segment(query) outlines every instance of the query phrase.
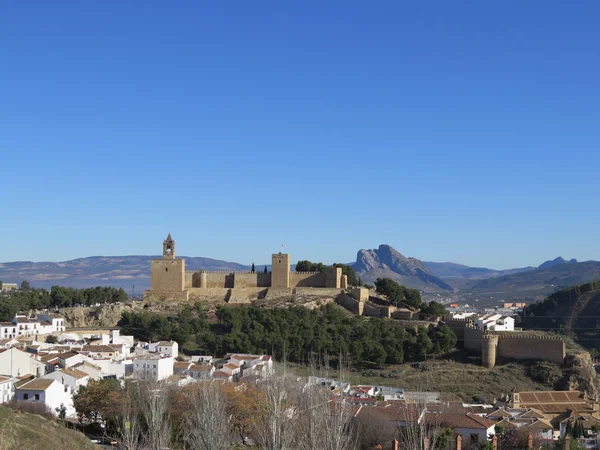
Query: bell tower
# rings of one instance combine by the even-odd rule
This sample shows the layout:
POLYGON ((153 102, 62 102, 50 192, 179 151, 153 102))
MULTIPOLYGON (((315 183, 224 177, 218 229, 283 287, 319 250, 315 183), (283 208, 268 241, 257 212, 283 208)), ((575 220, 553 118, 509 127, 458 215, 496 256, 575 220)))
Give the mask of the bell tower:
POLYGON ((170 233, 169 233, 167 237, 163 242, 163 258, 166 259, 175 259, 175 240, 173 240, 170 233))

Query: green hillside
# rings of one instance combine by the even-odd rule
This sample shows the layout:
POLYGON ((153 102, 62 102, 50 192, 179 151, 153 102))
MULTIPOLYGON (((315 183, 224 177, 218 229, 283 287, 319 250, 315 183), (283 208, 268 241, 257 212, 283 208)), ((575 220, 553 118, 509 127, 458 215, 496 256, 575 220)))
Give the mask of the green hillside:
POLYGON ((542 301, 530 305, 525 311, 520 324, 525 328, 559 332, 569 336, 584 347, 593 350, 600 351, 600 282, 594 282, 563 289, 554 293, 542 301))
POLYGON ((93 450, 97 448, 81 433, 68 429, 54 421, 46 419, 38 415, 18 412, 0 405, 0 449, 5 450, 78 450, 93 450))

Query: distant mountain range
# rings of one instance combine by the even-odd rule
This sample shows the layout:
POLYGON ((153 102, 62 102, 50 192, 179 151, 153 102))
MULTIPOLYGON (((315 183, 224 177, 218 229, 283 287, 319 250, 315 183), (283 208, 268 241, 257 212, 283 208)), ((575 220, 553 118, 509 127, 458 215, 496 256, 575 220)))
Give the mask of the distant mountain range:
MULTIPOLYGON (((474 267, 453 263, 423 262, 416 258, 406 257, 389 245, 382 244, 376 249, 358 250, 355 262, 350 264, 365 283, 373 283, 377 277, 391 278, 406 286, 428 292, 448 293, 454 291, 479 293, 488 292, 504 293, 527 292, 547 293, 558 288, 600 279, 600 261, 579 262, 575 259, 567 260, 561 257, 543 263, 539 266, 502 270, 474 267)), ((0 263, 0 280, 10 284, 28 280, 32 286, 47 288, 56 285, 77 287, 108 286, 122 287, 130 293, 134 285, 137 295, 150 286, 150 260, 158 256, 96 256, 61 262, 14 262, 0 263)), ((201 257, 185 257, 187 270, 201 270, 248 271, 250 267, 242 264, 201 257)), ((260 270, 265 266, 257 265, 255 270, 260 270)))

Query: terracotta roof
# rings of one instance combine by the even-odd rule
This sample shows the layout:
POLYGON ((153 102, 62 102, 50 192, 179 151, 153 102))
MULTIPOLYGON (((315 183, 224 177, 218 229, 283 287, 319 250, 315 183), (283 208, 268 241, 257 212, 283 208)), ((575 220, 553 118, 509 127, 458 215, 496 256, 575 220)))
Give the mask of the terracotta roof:
POLYGON ((501 417, 505 418, 508 417, 512 417, 512 415, 508 412, 502 409, 496 409, 487 415, 487 417, 501 417))
POLYGON ((0 383, 3 383, 10 380, 12 378, 0 375, 0 383))
POLYGON ((58 354, 49 354, 40 357, 40 361, 44 362, 45 363, 49 363, 55 360, 58 362, 59 356, 58 354))
POLYGON ((16 325, 14 323, 10 322, 0 322, 0 326, 7 327, 16 327, 16 325))
POLYGON ((86 352, 101 353, 114 353, 115 349, 107 345, 86 345, 82 347, 82 351, 86 352))
POLYGON ((228 373, 220 371, 216 371, 218 372, 213 372, 212 377, 219 378, 229 378, 230 376, 228 373))
POLYGON ((451 428, 460 428, 479 429, 486 430, 495 425, 494 421, 474 415, 469 414, 435 413, 426 413, 426 420, 435 423, 439 423, 443 426, 451 428))
POLYGON ((72 351, 68 351, 60 354, 58 354, 58 357, 62 359, 67 359, 78 355, 78 353, 72 351))
POLYGON ((541 419, 537 419, 536 421, 530 424, 522 425, 525 427, 529 429, 535 429, 542 430, 553 429, 553 427, 548 421, 541 419))
POLYGON ((199 365, 195 364, 188 368, 189 371, 212 371, 210 370, 214 367, 210 365, 199 365))
POLYGON ((545 417, 540 411, 532 408, 527 411, 519 416, 519 418, 539 418, 544 419, 545 417))
POLYGON ((45 379, 37 378, 22 385, 16 389, 29 390, 35 390, 44 391, 56 380, 50 379, 45 379))
POLYGON ((173 346, 174 344, 174 342, 170 341, 159 341, 158 344, 160 346, 173 346))
POLYGON ((502 420, 496 423, 496 425, 501 426, 505 428, 518 428, 518 424, 517 426, 514 422, 504 419, 502 419, 502 420))
POLYGON ((188 369, 191 365, 192 367, 192 363, 188 362, 183 362, 175 361, 174 364, 174 369, 188 369))
POLYGON ((85 378, 86 377, 90 375, 80 370, 72 368, 66 368, 59 371, 77 379, 85 378))

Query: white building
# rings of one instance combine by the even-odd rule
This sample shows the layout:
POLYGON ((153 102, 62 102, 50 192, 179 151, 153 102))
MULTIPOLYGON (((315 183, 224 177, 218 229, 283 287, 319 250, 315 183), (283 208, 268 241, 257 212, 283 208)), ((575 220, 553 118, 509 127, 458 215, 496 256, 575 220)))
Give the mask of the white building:
POLYGON ((475 323, 478 328, 490 331, 514 331, 514 319, 508 316, 504 316, 500 314, 490 314, 478 317, 475 323))
POLYGON ((37 314, 37 320, 41 322, 48 322, 52 328, 51 327, 52 332, 63 332, 66 330, 64 317, 62 315, 55 313, 48 313, 46 314, 37 314))
POLYGON ((58 381, 63 385, 71 388, 76 392, 80 386, 86 386, 90 379, 90 375, 82 371, 72 368, 66 368, 64 369, 57 370, 43 376, 42 379, 52 379, 58 381))
POLYGON ((27 374, 31 374, 40 377, 44 375, 46 370, 46 363, 37 360, 34 355, 14 347, 13 347, 0 352, 0 373, 16 377, 23 376, 27 374))
POLYGON ((157 352, 177 359, 178 353, 178 343, 174 341, 159 341, 157 347, 157 352))
POLYGON ((6 403, 10 401, 14 398, 14 383, 16 380, 15 378, 4 376, 0 376, 0 403, 6 403))
POLYGON ((7 291, 18 290, 18 285, 15 283, 2 283, 2 288, 1 286, 0 291, 7 291))
POLYGON ((55 380, 49 379, 36 378, 16 388, 15 397, 17 401, 45 404, 51 411, 54 415, 58 415, 56 409, 63 405, 66 407, 66 415, 71 416, 75 414, 75 410, 73 406, 72 395, 71 389, 55 380))
POLYGON ((174 361, 172 357, 162 357, 157 355, 142 356, 138 357, 133 360, 133 375, 139 378, 148 379, 156 381, 165 379, 172 375, 173 375, 173 365, 174 361))

